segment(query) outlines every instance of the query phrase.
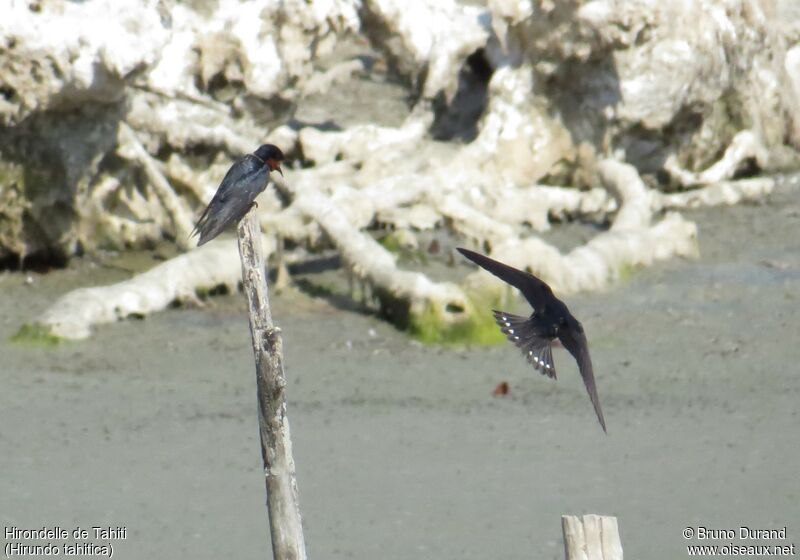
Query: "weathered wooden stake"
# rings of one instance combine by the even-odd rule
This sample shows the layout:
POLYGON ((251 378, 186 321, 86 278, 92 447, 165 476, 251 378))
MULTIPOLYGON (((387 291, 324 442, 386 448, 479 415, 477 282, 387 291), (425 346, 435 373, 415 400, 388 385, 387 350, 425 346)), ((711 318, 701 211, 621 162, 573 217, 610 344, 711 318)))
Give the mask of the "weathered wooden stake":
POLYGON ((284 390, 286 383, 283 366, 281 331, 273 324, 268 297, 268 289, 265 273, 265 261, 261 246, 261 236, 255 209, 251 209, 238 226, 238 243, 242 267, 243 289, 247 297, 251 332, 255 357, 261 450, 264 468, 273 556, 275 560, 306 560, 306 554, 299 505, 298 493, 284 390))
POLYGON ((590 514, 581 518, 577 516, 562 515, 562 527, 565 549, 566 560, 623 560, 623 554, 616 517, 590 514))

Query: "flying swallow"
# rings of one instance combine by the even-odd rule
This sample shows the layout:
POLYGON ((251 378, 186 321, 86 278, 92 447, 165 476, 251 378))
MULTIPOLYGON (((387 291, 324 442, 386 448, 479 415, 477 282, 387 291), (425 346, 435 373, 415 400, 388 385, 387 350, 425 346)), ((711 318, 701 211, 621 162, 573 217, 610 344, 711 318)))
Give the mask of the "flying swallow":
POLYGON ((199 234, 198 247, 215 238, 231 223, 238 223, 255 203, 255 198, 267 187, 270 171, 277 171, 283 175, 279 163, 284 160, 284 155, 279 148, 271 144, 264 144, 252 153, 246 155, 235 162, 227 172, 210 203, 203 212, 191 235, 199 234))
POLYGON ((555 297, 550 287, 544 282, 533 275, 494 260, 488 257, 466 249, 458 248, 460 253, 492 274, 519 290, 533 308, 532 314, 527 318, 501 311, 493 310, 495 320, 509 340, 522 350, 529 363, 542 373, 552 378, 557 378, 552 356, 552 342, 557 338, 575 359, 601 426, 606 433, 606 427, 598 396, 586 337, 582 325, 570 312, 564 303, 555 297))

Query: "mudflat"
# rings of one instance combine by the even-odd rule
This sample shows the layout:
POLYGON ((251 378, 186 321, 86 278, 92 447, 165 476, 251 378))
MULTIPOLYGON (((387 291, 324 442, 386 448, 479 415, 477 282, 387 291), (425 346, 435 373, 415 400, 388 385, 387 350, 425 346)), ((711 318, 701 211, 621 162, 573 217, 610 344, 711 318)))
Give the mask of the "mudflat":
MULTIPOLYGON (((562 559, 561 514, 616 514, 627 558, 673 559, 687 557, 686 544, 704 544, 682 536, 686 527, 778 530, 787 525, 785 544, 800 543, 799 445, 800 405, 800 192, 794 177, 762 204, 687 212, 699 224, 699 260, 673 261, 635 272, 604 293, 564 297, 586 329, 609 433, 600 430, 573 360, 564 350, 556 350, 557 383, 534 372, 511 344, 486 347, 422 346, 373 315, 340 309, 292 288, 273 296, 274 318, 284 330, 290 419, 309 557, 333 559, 562 559), (491 396, 494 387, 505 380, 511 389, 506 397, 491 396)), ((177 308, 150 317, 102 327, 87 341, 48 348, 11 343, 8 338, 63 293, 75 287, 122 280, 130 273, 106 262, 83 260, 49 274, 0 273, 0 473, 0 526, 125 529, 125 538, 94 540, 114 543, 114 558, 262 559, 268 555, 269 542, 257 428, 254 372, 242 294, 212 298, 205 308, 177 308)), ((468 273, 468 265, 458 260, 452 275, 468 273)), ((508 311, 528 312, 523 300, 508 311)))

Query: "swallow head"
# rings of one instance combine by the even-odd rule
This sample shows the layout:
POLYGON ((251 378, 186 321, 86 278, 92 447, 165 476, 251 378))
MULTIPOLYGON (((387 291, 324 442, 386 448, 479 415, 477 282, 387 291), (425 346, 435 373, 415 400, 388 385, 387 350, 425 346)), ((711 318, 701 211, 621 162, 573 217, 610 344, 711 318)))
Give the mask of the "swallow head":
POLYGON ((254 155, 264 162, 269 167, 270 171, 278 171, 282 176, 283 174, 279 164, 286 158, 282 152, 277 146, 270 144, 263 144, 254 153, 254 155))

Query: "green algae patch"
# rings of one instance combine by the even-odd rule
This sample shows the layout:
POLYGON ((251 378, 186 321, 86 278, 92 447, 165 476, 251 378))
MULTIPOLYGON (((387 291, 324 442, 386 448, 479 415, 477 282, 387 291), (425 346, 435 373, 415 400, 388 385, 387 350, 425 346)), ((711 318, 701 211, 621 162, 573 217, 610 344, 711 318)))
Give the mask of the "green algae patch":
POLYGON ((441 312, 431 305, 426 305, 422 312, 411 315, 408 330, 412 337, 426 344, 459 345, 473 344, 484 345, 500 344, 506 339, 495 322, 490 306, 475 307, 463 320, 447 320, 441 312))
POLYGON ((617 276, 616 281, 620 283, 625 283, 629 281, 635 274, 644 267, 638 265, 629 263, 625 263, 620 266, 617 272, 617 276))
POLYGON ((412 337, 426 344, 453 345, 494 345, 504 343, 505 337, 496 323, 492 313, 492 309, 506 309, 511 303, 507 290, 482 290, 470 289, 466 291, 467 300, 465 309, 450 306, 443 308, 430 304, 426 305, 419 311, 409 313, 406 329, 412 337))
POLYGON ((10 337, 9 341, 16 344, 29 345, 43 347, 55 347, 61 345, 65 340, 53 334, 48 328, 41 325, 27 323, 22 325, 16 333, 10 337))
POLYGON ((413 305, 405 298, 399 297, 386 290, 376 289, 374 295, 379 304, 379 315, 397 328, 424 344, 439 345, 491 345, 503 343, 505 337, 497 326, 492 313, 492 309, 504 309, 509 303, 509 294, 507 290, 479 289, 469 289, 465 291, 466 301, 444 305, 432 302, 418 302, 413 305))

